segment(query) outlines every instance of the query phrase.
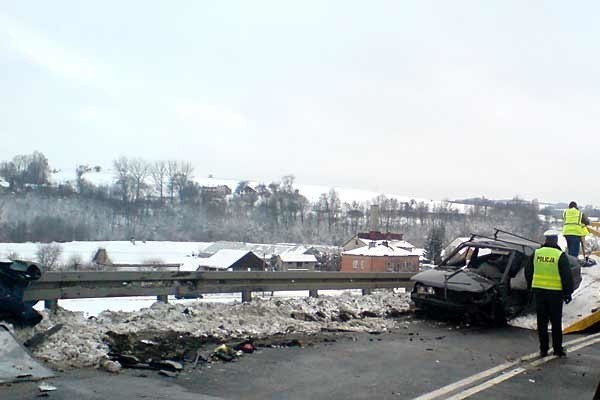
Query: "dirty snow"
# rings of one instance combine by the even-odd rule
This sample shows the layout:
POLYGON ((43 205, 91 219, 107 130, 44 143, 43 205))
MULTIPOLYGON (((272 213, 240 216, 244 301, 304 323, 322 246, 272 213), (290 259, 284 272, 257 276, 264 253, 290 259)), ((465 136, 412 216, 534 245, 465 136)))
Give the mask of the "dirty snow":
POLYGON ((97 367, 107 356, 108 348, 103 339, 106 332, 128 333, 149 330, 187 332, 200 337, 212 336, 226 340, 251 337, 257 338, 286 333, 315 334, 323 329, 342 330, 359 332, 386 331, 395 326, 397 321, 383 317, 408 311, 410 302, 408 293, 396 294, 390 291, 383 291, 359 297, 348 293, 335 297, 280 299, 256 299, 249 303, 224 304, 195 301, 185 304, 155 303, 150 307, 135 312, 107 311, 100 313, 97 318, 86 318, 84 314, 61 309, 54 315, 43 310, 44 320, 34 328, 19 330, 14 333, 22 342, 37 332, 45 331, 59 322, 65 326, 48 339, 32 353, 56 368, 97 367))
MULTIPOLYGON (((572 295, 572 302, 563 306, 563 319, 562 317, 563 328, 566 328, 583 317, 590 315, 593 309, 600 309, 600 258, 594 257, 598 263, 594 266, 585 268, 581 268, 582 277, 582 281, 579 287, 572 295)), ((510 325, 528 329, 537 329, 536 315, 534 313, 518 317, 508 322, 510 325)))

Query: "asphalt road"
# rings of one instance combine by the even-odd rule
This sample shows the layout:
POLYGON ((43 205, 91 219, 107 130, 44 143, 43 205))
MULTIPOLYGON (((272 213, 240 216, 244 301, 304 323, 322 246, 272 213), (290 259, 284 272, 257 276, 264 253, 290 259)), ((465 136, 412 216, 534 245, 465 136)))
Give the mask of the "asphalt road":
MULTIPOLYGON (((475 391, 468 399, 591 399, 600 379, 600 334, 596 343, 581 342, 582 349, 569 352, 567 359, 550 358, 542 362, 535 359, 524 362, 515 362, 522 356, 538 351, 536 332, 514 328, 488 329, 456 326, 452 324, 410 319, 400 321, 397 331, 381 334, 329 334, 326 339, 335 341, 319 342, 301 347, 263 349, 231 363, 213 363, 194 370, 188 367, 176 378, 163 377, 152 371, 126 370, 117 375, 91 370, 68 371, 47 382, 58 388, 49 394, 48 399, 208 399, 213 398, 238 399, 413 399, 501 365, 507 367, 452 390, 442 389, 441 396, 432 398, 460 398, 471 390, 475 391)), ((38 382, 13 384, 9 387, 0 387, 0 398, 4 400, 38 398, 38 382)), ((585 338, 584 334, 565 337, 566 341, 585 338)))

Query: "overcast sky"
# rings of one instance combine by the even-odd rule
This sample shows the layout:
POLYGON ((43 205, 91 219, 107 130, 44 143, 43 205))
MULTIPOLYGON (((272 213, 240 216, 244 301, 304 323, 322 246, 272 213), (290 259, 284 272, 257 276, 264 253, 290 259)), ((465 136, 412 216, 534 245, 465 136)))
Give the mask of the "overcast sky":
POLYGON ((598 2, 524 1, 267 1, 28 1, 0 1, 0 160, 37 150, 44 152, 53 167, 68 168, 84 162, 108 167, 117 156, 189 160, 196 166, 196 175, 270 181, 286 174, 295 174, 297 182, 364 189, 438 199, 485 195, 494 198, 521 197, 600 204, 598 165, 600 153, 600 31, 598 2))

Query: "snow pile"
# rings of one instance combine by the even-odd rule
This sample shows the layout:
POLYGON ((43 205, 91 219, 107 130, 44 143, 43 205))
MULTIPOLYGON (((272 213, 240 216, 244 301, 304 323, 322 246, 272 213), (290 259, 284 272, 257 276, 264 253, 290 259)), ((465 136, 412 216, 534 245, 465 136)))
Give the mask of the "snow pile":
MULTIPOLYGON (((590 315, 593 309, 600 309, 600 258, 595 258, 599 263, 592 267, 581 268, 582 280, 579 287, 572 295, 572 302, 563 306, 563 328, 567 327, 584 317, 590 315)), ((537 329, 537 322, 535 313, 515 318, 509 322, 510 325, 528 329, 537 329)))
POLYGON ((251 337, 258 338, 287 333, 314 334, 324 329, 357 332, 386 331, 395 326, 395 320, 384 318, 398 315, 409 310, 409 295, 389 292, 378 292, 364 296, 354 296, 350 294, 334 297, 287 299, 257 299, 250 303, 225 304, 196 302, 185 304, 154 303, 151 307, 134 312, 105 311, 96 318, 86 319, 83 314, 60 310, 54 315, 45 313, 43 321, 33 329, 16 332, 17 337, 22 341, 59 323, 65 326, 32 352, 35 356, 58 368, 97 366, 106 356, 108 348, 103 342, 106 332, 131 333, 148 330, 186 332, 199 337, 210 336, 226 340, 251 337))

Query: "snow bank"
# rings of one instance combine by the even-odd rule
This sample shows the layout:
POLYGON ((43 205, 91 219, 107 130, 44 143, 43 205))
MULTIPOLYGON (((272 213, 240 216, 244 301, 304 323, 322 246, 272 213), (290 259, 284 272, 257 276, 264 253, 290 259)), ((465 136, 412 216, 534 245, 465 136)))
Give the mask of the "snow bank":
POLYGON ((33 329, 20 330, 14 333, 22 342, 37 332, 45 331, 56 324, 64 324, 63 328, 33 351, 34 355, 57 368, 96 367, 106 356, 109 347, 102 341, 106 332, 131 333, 148 330, 186 332, 199 337, 212 336, 226 340, 251 337, 258 338, 287 333, 314 334, 326 329, 361 332, 386 331, 395 326, 395 321, 384 317, 408 311, 410 302, 408 294, 395 294, 391 292, 377 292, 359 297, 349 294, 333 297, 290 299, 257 299, 250 303, 225 304, 196 302, 185 304, 154 303, 151 307, 134 312, 105 311, 96 318, 85 318, 83 314, 60 309, 56 314, 49 314, 44 310, 44 320, 33 329))
MULTIPOLYGON (((581 268, 582 276, 582 281, 579 287, 573 294, 573 299, 571 303, 563 306, 563 329, 582 318, 590 314, 592 310, 600 308, 600 258, 595 258, 598 263, 594 267, 581 268)), ((537 329, 536 313, 515 318, 509 322, 510 325, 528 329, 537 329)))

